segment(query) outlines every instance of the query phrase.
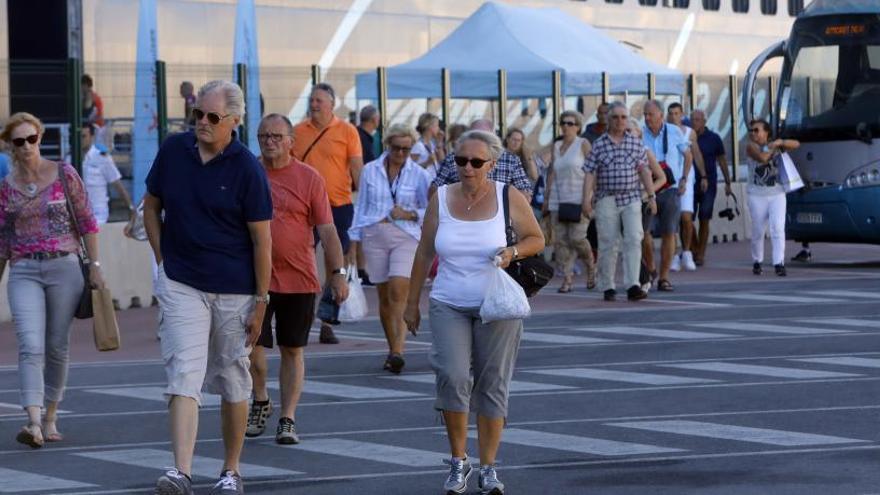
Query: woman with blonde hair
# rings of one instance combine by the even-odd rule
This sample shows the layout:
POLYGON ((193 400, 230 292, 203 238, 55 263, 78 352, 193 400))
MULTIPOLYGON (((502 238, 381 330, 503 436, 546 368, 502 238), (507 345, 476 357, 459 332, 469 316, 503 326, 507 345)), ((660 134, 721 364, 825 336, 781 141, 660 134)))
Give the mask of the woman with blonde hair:
POLYGON ((515 127, 511 127, 506 134, 504 141, 504 146, 507 151, 514 155, 518 156, 526 173, 530 180, 534 183, 538 182, 539 175, 532 152, 526 144, 526 137, 524 133, 521 129, 515 127))
POLYGON ((432 180, 437 173, 437 168, 442 163, 446 156, 443 135, 439 125, 440 120, 439 117, 431 113, 426 112, 420 115, 416 129, 419 135, 419 139, 412 145, 412 158, 416 163, 429 172, 432 180))
POLYGON ((583 165, 592 150, 588 139, 579 136, 584 117, 578 112, 570 110, 561 113, 562 139, 553 144, 552 160, 548 169, 543 212, 549 211, 554 229, 556 260, 564 274, 564 282, 557 292, 566 293, 572 290, 575 260, 579 257, 585 264, 587 277, 586 286, 588 290, 596 287, 596 265, 592 250, 587 238, 587 232, 590 220, 582 215, 583 192, 585 177, 583 165))
POLYGON ((102 288, 104 284, 98 260, 96 235, 98 228, 82 180, 71 166, 50 161, 42 157, 39 148, 44 128, 41 121, 29 113, 21 112, 12 115, 0 133, 0 139, 12 145, 12 171, 0 184, 0 275, 9 261, 8 297, 18 343, 18 365, 22 407, 27 411, 28 423, 17 435, 16 440, 33 448, 40 448, 45 441, 53 442, 64 439, 57 427, 57 409, 67 381, 70 325, 82 294, 84 282, 78 259, 81 243, 85 245, 84 259, 89 263, 89 281, 93 287, 102 288), (41 419, 41 410, 45 405, 45 416, 41 419))
POLYGON ((403 317, 409 286, 409 279, 415 253, 421 234, 421 226, 428 203, 429 173, 414 162, 410 155, 418 137, 410 126, 398 124, 392 126, 386 131, 384 139, 386 150, 379 158, 367 164, 362 171, 353 221, 348 233, 352 241, 349 252, 354 253, 361 244, 366 263, 366 269, 371 281, 376 284, 379 301, 379 314, 389 349, 383 368, 398 375, 406 364, 403 355, 406 337, 406 328, 403 317))

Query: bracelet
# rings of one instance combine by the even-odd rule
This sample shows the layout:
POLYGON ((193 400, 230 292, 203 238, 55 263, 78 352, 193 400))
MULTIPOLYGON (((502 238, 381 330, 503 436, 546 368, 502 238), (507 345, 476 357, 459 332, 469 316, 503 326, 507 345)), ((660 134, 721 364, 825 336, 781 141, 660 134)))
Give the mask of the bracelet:
POLYGON ((101 263, 97 260, 91 260, 88 264, 91 266, 100 267, 101 265, 101 263))

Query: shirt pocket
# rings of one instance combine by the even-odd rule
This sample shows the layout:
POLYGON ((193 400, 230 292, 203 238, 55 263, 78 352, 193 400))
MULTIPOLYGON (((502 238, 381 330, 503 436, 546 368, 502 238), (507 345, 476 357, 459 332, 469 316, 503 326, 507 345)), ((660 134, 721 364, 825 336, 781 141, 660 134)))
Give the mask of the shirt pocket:
POLYGON ((416 187, 400 185, 396 192, 396 204, 406 208, 410 207, 414 208, 417 204, 416 197, 417 191, 416 187))

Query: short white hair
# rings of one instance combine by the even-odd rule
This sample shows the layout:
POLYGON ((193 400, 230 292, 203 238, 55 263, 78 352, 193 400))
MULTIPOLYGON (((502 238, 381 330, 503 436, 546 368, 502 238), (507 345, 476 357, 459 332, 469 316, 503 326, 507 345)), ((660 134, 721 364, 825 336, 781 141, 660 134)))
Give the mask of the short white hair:
POLYGON ((456 153, 458 153, 465 142, 473 140, 475 141, 479 141, 485 144, 489 150, 492 161, 497 161, 500 157, 504 150, 501 140, 493 133, 480 130, 470 130, 462 134, 456 144, 456 153))
POLYGON ((222 92, 225 100, 225 108, 227 113, 233 115, 241 117, 245 114, 245 104, 243 92, 239 85, 233 82, 225 80, 214 80, 205 84, 199 89, 197 97, 200 99, 209 94, 215 92, 222 92))

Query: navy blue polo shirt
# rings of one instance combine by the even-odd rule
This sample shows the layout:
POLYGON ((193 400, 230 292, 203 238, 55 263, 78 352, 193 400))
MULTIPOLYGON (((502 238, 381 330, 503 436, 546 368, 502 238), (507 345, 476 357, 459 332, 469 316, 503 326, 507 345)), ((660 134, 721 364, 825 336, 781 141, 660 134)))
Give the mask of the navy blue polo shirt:
MULTIPOLYGON (((717 157, 725 155, 725 150, 723 142, 720 136, 707 128, 703 133, 697 136, 697 142, 704 160, 709 184, 714 185, 717 181, 718 174, 717 163, 717 157)), ((699 172, 694 168, 698 182, 700 179, 699 172)))
POLYGON ((168 278, 205 292, 228 294, 256 294, 253 256, 253 245, 247 223, 271 220, 273 209, 270 190, 265 171, 253 154, 234 137, 231 143, 218 155, 205 164, 201 162, 194 133, 187 132, 171 136, 162 144, 146 180, 147 192, 161 200, 164 214, 161 232, 161 249, 165 274, 168 278))

